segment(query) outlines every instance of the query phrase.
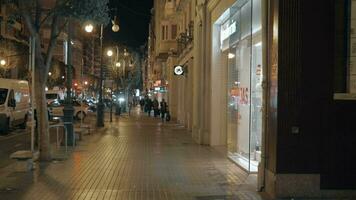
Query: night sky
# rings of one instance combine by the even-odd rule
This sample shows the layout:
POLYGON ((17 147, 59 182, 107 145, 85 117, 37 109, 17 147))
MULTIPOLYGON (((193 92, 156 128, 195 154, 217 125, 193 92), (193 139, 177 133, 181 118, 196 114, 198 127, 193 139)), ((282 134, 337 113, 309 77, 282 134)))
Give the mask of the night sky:
POLYGON ((112 9, 110 12, 111 19, 116 15, 119 21, 120 31, 116 33, 112 32, 111 27, 111 23, 105 28, 104 37, 105 44, 109 44, 116 43, 123 44, 131 47, 136 48, 140 46, 146 42, 148 37, 148 29, 151 13, 150 15, 150 11, 153 6, 153 0, 110 0, 109 8, 112 9))

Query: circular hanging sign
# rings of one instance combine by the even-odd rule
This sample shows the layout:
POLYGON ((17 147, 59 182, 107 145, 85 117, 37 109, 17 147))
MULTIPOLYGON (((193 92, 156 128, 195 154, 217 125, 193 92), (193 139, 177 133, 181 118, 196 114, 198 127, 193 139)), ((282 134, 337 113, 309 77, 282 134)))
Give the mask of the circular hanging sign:
POLYGON ((179 65, 175 66, 174 67, 174 75, 178 75, 179 76, 184 74, 184 70, 183 66, 179 65))

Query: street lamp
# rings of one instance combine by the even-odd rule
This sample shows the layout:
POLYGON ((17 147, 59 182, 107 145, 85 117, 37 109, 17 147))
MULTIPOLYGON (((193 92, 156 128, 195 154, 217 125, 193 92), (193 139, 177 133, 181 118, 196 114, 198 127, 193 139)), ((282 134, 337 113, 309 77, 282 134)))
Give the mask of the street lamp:
POLYGON ((121 63, 120 62, 116 62, 115 66, 117 67, 121 67, 121 63))
POLYGON ((5 59, 1 59, 0 61, 0 65, 3 66, 7 65, 6 64, 6 60, 5 59))
POLYGON ((48 75, 51 76, 53 74, 50 72, 48 72, 48 75))
POLYGON ((107 56, 110 57, 113 55, 113 51, 112 50, 108 50, 107 52, 107 56))
MULTIPOLYGON (((100 73, 99 92, 99 101, 97 107, 97 127, 104 127, 104 112, 103 93, 103 82, 104 78, 103 59, 103 34, 104 26, 102 23, 100 26, 100 73)), ((85 31, 89 33, 90 33, 93 31, 94 27, 92 24, 88 23, 85 27, 85 31)), ((120 30, 116 27, 113 27, 118 24, 114 23, 113 24, 112 30, 115 32, 117 32, 120 30)), ((117 17, 113 18, 116 19, 116 18, 117 17)))
POLYGON ((91 33, 93 31, 94 27, 92 24, 87 24, 85 27, 85 31, 89 33, 91 33))
POLYGON ((117 17, 115 16, 113 21, 112 19, 112 31, 114 32, 118 32, 120 28, 117 21, 117 17))

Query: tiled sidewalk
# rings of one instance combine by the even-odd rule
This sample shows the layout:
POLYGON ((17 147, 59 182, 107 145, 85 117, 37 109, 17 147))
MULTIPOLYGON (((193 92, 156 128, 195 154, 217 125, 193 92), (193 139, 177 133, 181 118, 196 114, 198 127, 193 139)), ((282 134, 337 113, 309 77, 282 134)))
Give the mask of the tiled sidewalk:
POLYGON ((117 199, 128 200, 132 199, 151 200, 158 200, 162 199, 173 200, 198 199, 202 200, 221 199, 261 199, 255 191, 256 177, 252 175, 248 175, 211 147, 197 145, 192 140, 190 135, 181 127, 173 123, 161 124, 159 119, 135 116, 137 117, 115 119, 114 123, 106 125, 106 129, 89 136, 84 137, 84 141, 80 143, 68 160, 41 164, 35 171, 27 173, 16 173, 8 169, 0 169, 0 199, 79 199, 117 199))

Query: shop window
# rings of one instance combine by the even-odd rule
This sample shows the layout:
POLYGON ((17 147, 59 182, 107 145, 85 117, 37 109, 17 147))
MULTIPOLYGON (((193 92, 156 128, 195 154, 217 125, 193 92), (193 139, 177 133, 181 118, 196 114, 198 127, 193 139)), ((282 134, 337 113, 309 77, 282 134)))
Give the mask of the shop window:
POLYGON ((261 18, 261 0, 243 0, 237 2, 225 12, 221 16, 216 23, 220 26, 219 38, 214 38, 220 40, 221 63, 226 63, 227 73, 227 120, 228 156, 239 165, 251 172, 256 172, 258 164, 261 159, 262 118, 262 78, 263 74, 262 55, 262 51, 261 18))
POLYGON ((334 82, 334 99, 356 99, 356 0, 342 0, 340 1, 336 1, 335 6, 335 17, 336 15, 335 24, 336 28, 335 51, 335 59, 334 82))

